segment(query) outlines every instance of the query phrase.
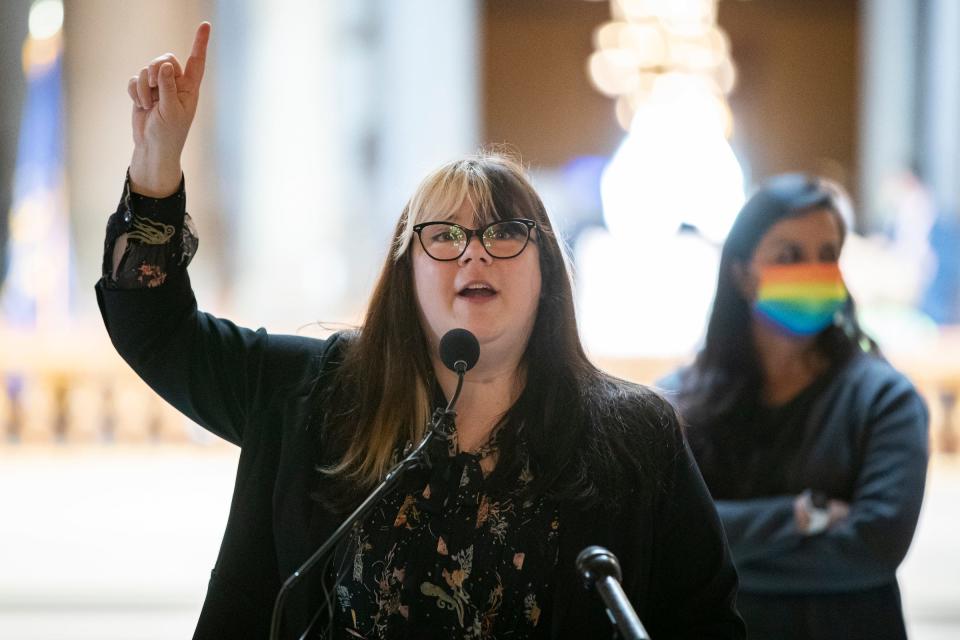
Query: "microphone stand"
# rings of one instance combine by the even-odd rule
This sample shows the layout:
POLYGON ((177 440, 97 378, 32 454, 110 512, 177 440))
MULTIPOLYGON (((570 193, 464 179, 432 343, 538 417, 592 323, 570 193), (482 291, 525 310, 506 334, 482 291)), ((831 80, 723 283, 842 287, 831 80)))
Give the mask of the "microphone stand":
POLYGON ((582 550, 577 558, 576 565, 588 589, 594 585, 604 603, 608 614, 616 629, 625 640, 651 640, 620 584, 621 572, 618 560, 609 550, 598 546, 591 546, 582 550))
POLYGON ((431 426, 417 446, 408 452, 405 458, 396 464, 368 496, 306 561, 291 575, 285 580, 275 600, 271 622, 270 640, 279 640, 280 627, 284 602, 288 594, 303 576, 307 573, 341 541, 357 522, 362 520, 376 504, 395 489, 407 471, 421 467, 429 470, 431 464, 426 449, 435 438, 447 438, 442 429, 454 421, 456 413, 453 409, 460 395, 467 366, 463 360, 457 360, 454 369, 458 376, 457 386, 454 395, 445 408, 438 407, 434 413, 431 426))

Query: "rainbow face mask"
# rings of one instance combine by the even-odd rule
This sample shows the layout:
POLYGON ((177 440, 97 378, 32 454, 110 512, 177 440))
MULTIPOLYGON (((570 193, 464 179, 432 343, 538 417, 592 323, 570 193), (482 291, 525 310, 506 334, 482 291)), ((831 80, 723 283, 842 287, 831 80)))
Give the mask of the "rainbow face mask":
POLYGON ((834 263, 806 263, 786 265, 772 265, 761 268, 757 299, 754 305, 754 312, 758 318, 771 324, 785 333, 800 337, 815 335, 830 325, 837 311, 843 307, 847 298, 847 293, 838 264, 834 263))

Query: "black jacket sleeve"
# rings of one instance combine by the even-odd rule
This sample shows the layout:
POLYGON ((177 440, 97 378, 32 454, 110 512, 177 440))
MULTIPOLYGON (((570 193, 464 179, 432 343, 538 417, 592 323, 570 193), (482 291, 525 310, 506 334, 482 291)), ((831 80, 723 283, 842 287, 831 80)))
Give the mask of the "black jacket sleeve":
POLYGON ((669 462, 666 467, 665 488, 654 507, 652 529, 653 546, 652 563, 646 600, 642 608, 649 622, 647 628, 652 638, 696 639, 713 638, 745 638, 746 634, 744 623, 736 611, 737 574, 732 561, 723 529, 709 493, 679 426, 675 426, 669 462))
POLYGON ((108 225, 103 276, 96 286, 97 299, 104 322, 112 342, 122 357, 151 388, 191 419, 212 432, 238 445, 243 444, 257 411, 276 395, 293 386, 303 377, 305 359, 323 351, 324 341, 293 336, 268 335, 265 330, 250 330, 198 310, 186 269, 180 267, 183 256, 181 247, 167 249, 170 268, 160 282, 138 287, 119 288, 107 268, 118 232, 141 218, 149 217, 162 226, 170 223, 182 230, 184 210, 183 189, 169 199, 144 201, 138 213, 128 216, 130 197, 128 191, 108 225))

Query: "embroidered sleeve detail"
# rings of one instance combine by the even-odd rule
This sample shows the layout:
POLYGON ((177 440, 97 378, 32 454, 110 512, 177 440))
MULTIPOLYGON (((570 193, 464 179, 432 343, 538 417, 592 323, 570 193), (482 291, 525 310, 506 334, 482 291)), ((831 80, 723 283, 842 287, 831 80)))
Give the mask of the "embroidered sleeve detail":
POLYGON ((131 227, 133 228, 127 234, 128 242, 132 240, 140 242, 141 244, 156 245, 160 245, 167 244, 171 239, 176 231, 173 225, 164 224, 150 219, 140 218, 134 218, 131 227))
POLYGON ((183 179, 177 192, 165 198, 153 198, 132 193, 128 175, 118 210, 108 219, 103 260, 103 276, 107 287, 122 289, 151 288, 161 286, 169 276, 186 268, 197 250, 198 238, 192 220, 185 210, 185 192, 183 179))

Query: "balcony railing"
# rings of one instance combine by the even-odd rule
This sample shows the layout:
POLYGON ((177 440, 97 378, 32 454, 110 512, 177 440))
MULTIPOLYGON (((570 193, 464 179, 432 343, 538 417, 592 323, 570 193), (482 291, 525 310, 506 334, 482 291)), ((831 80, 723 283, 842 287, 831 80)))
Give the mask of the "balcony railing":
POLYGON ((116 353, 101 328, 54 332, 35 332, 0 330, 0 447, 20 444, 175 443, 206 445, 216 441, 162 400, 137 377, 116 353))
MULTIPOLYGON (((0 446, 14 446, 18 444, 177 443, 207 446, 220 441, 192 423, 163 401, 142 382, 118 356, 101 328, 95 327, 66 331, 43 333, 0 329, 0 446)), ((931 444, 934 451, 956 453, 958 399, 960 395, 960 333, 945 332, 942 342, 923 352, 889 355, 891 361, 911 378, 927 401, 931 416, 931 444)), ((617 376, 649 384, 682 363, 680 359, 623 359, 605 358, 599 360, 599 365, 617 376)))

